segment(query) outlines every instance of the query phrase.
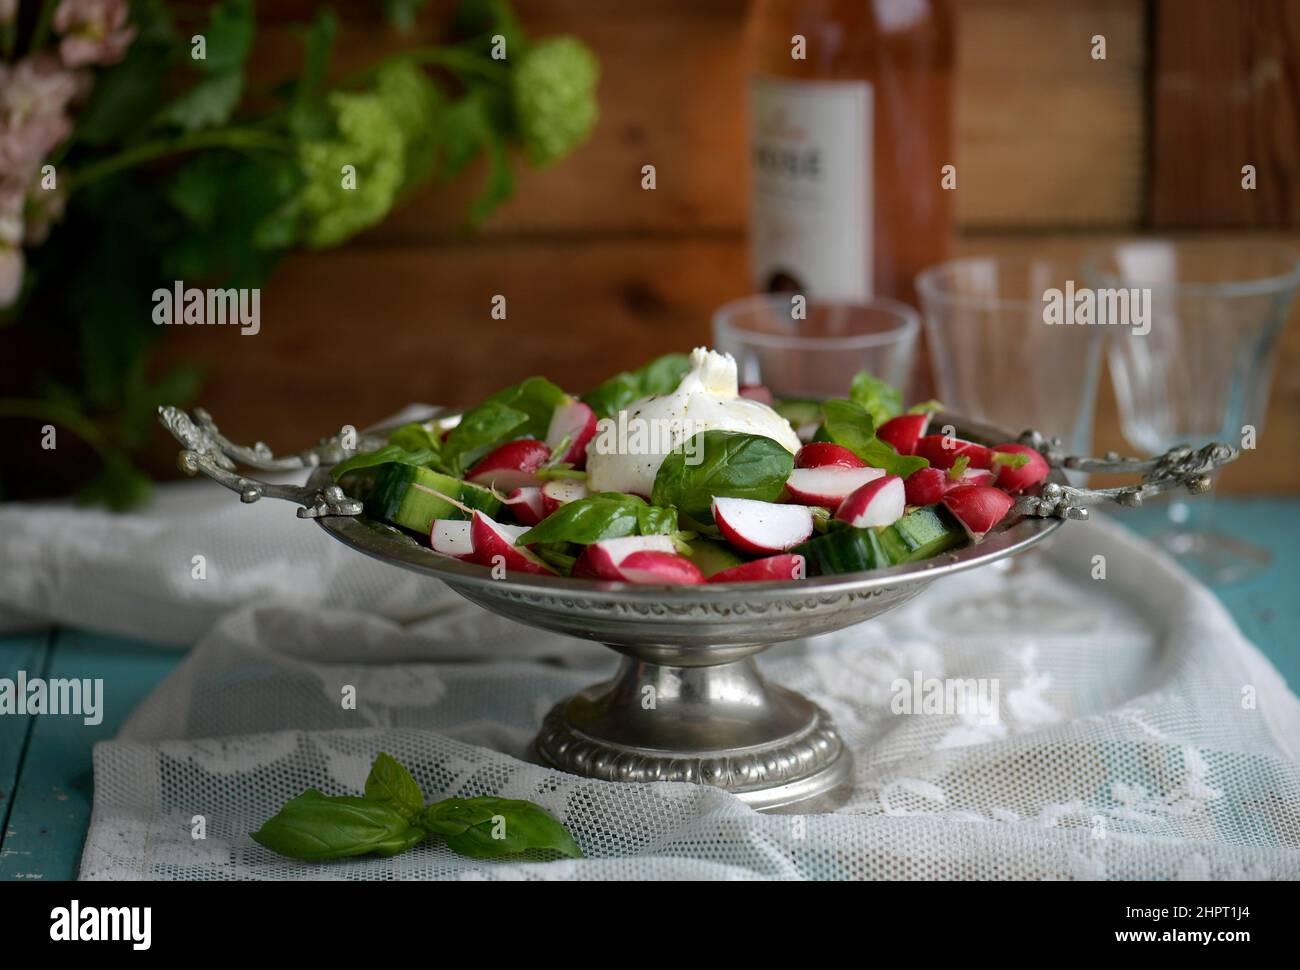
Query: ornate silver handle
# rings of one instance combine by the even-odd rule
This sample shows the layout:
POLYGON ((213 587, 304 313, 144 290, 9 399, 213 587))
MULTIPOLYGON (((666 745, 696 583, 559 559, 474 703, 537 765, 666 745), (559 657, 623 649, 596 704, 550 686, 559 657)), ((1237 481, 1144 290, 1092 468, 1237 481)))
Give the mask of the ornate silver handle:
POLYGON ((237 493, 244 503, 253 503, 266 496, 298 503, 297 517, 356 516, 362 512, 362 503, 347 496, 339 486, 332 484, 322 487, 295 486, 270 483, 239 474, 236 470, 236 461, 264 470, 289 471, 314 468, 324 464, 334 464, 359 451, 367 451, 384 445, 383 440, 357 434, 355 447, 345 447, 341 433, 297 454, 277 458, 262 441, 248 447, 234 444, 222 435, 208 413, 196 407, 193 418, 173 406, 159 407, 159 421, 184 447, 178 457, 178 466, 188 475, 201 473, 237 493))
POLYGON ((1139 507, 1147 497, 1178 490, 1200 495, 1212 486, 1212 473, 1218 468, 1237 459, 1241 451, 1230 445, 1216 442, 1195 450, 1187 445, 1179 445, 1160 455, 1149 459, 1125 458, 1114 452, 1095 458, 1064 455, 1060 439, 1046 437, 1037 431, 1027 430, 1019 437, 1020 442, 1041 452, 1052 467, 1091 473, 1139 474, 1141 483, 1104 489, 1088 489, 1048 482, 1042 486, 1038 495, 1020 496, 1013 509, 1016 513, 1029 516, 1084 520, 1088 518, 1088 507, 1111 503, 1126 507, 1139 507))

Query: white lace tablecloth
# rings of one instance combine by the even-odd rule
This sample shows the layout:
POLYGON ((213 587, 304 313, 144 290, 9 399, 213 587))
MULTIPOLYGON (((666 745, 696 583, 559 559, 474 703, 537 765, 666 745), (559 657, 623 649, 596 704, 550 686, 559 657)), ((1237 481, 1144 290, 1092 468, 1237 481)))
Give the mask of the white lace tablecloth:
POLYGON ((832 713, 855 757, 853 796, 837 813, 811 816, 760 815, 723 792, 684 784, 621 785, 581 779, 520 760, 545 711, 565 695, 614 671, 615 655, 597 646, 511 624, 464 602, 441 585, 354 554, 275 501, 245 507, 211 484, 165 487, 148 513, 120 518, 79 510, 0 507, 0 614, 11 624, 53 621, 198 646, 130 717, 118 738, 95 750, 95 805, 80 872, 88 879, 771 878, 1300 878, 1300 703, 1213 597, 1149 545, 1106 520, 1065 525, 1023 587, 1071 606, 1063 623, 1029 625, 1014 612, 993 620, 963 611, 976 595, 1005 589, 1008 577, 991 568, 942 581, 894 613, 837 634, 774 648, 759 658, 767 677, 811 696, 832 713), (569 826, 587 858, 560 862, 484 863, 427 843, 394 858, 307 865, 277 857, 247 837, 286 800, 312 785, 332 793, 357 792, 379 750, 408 764, 429 798, 496 794, 539 802, 569 826), (892 713, 893 684, 921 678, 982 678, 998 685, 1001 716, 892 713), (344 685, 356 687, 356 710, 340 704, 344 685), (1096 555, 1106 557, 1106 579, 1091 578, 1096 555), (206 839, 191 838, 195 815, 205 819, 206 839), (203 555, 207 578, 195 579, 195 555, 203 555))

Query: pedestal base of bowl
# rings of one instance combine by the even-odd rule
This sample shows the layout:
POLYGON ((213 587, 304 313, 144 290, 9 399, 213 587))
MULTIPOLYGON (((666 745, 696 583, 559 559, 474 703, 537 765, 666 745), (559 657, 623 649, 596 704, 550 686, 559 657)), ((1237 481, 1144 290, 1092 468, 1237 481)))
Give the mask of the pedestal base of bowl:
POLYGON ((848 799, 852 759, 827 712, 801 695, 765 681, 751 657, 731 663, 690 667, 659 665, 626 657, 613 681, 589 687, 554 707, 546 717, 534 748, 542 761, 567 772, 609 781, 628 782, 678 781, 715 786, 732 793, 756 810, 809 813, 831 810, 848 799))

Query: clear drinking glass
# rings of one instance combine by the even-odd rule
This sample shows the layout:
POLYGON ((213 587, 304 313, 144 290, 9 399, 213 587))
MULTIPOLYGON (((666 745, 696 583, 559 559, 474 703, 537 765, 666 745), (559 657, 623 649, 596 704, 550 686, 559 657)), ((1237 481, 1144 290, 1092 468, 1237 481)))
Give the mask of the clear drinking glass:
MULTIPOLYGON (((974 257, 954 259, 920 272, 916 284, 924 315, 930 356, 938 397, 948 411, 1018 433, 1030 427, 1060 439, 1071 454, 1090 454, 1102 335, 1098 326, 1053 326, 1044 321, 1045 298, 1052 290, 1063 290, 1079 275, 1077 262, 1043 257, 974 257)), ((938 625, 955 630, 977 629, 1003 622, 1032 624, 1036 629, 1077 630, 1092 628, 1099 618, 1090 610, 1053 595, 1032 581, 1041 565, 1041 551, 1003 561, 998 567, 1001 583, 996 588, 935 613, 938 625)))
POLYGON ((1090 454, 1101 344, 1099 327, 1049 325, 1044 322, 1045 292, 1061 288, 1080 275, 1077 262, 1035 257, 973 257, 952 260, 925 270, 917 276, 917 288, 925 318, 930 358, 940 401, 953 412, 1018 433, 1030 426, 1050 436, 1060 437, 1071 454, 1090 454))
MULTIPOLYGON (((1300 255, 1289 247, 1260 240, 1140 240, 1099 248, 1085 256, 1084 275, 1088 285, 1096 290, 1121 289, 1147 301, 1149 330, 1126 318, 1107 328, 1108 357, 1126 439, 1139 451, 1154 455, 1182 443, 1199 446, 1215 440, 1241 445, 1250 425, 1256 438, 1262 434, 1279 334, 1289 316, 1300 277, 1300 255)), ((1168 505, 1170 526, 1155 538, 1186 566, 1210 583, 1223 583, 1243 578, 1269 562, 1267 551, 1211 529, 1212 495, 1174 498, 1168 505)))
POLYGON ((865 370, 909 394, 917 339, 920 327, 918 313, 908 305, 881 297, 864 303, 806 300, 785 293, 747 297, 723 305, 713 314, 714 347, 736 358, 741 384, 763 384, 779 398, 826 398, 847 396, 854 375, 865 370))

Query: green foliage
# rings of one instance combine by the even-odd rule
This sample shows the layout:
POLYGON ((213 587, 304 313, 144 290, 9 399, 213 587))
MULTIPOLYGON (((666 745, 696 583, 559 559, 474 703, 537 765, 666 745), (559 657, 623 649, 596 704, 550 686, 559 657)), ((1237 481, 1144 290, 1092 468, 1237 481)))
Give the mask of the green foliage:
POLYGON ((548 39, 529 47, 511 78, 513 101, 525 150, 534 165, 547 165, 567 155, 584 141, 594 126, 598 115, 595 90, 599 75, 599 65, 589 49, 575 38, 565 36, 548 39))
POLYGON ((641 534, 670 534, 676 531, 677 523, 675 509, 649 505, 638 496, 619 493, 598 493, 563 505, 522 536, 518 543, 522 545, 537 543, 573 543, 585 545, 603 540, 641 534))
MULTIPOLYGON (((129 456, 149 439, 154 402, 186 404, 199 387, 196 369, 151 375, 151 347, 162 331, 150 323, 151 293, 180 279, 193 286, 259 287, 268 280, 279 260, 296 247, 334 247, 383 220, 405 195, 432 181, 445 183, 480 155, 487 160, 487 178, 466 215, 470 225, 479 223, 515 191, 511 157, 516 147, 534 164, 549 163, 578 144, 594 124, 595 59, 573 38, 529 41, 506 0, 463 0, 452 20, 453 44, 407 48, 331 85, 330 58, 339 30, 339 19, 325 6, 298 29, 304 53, 300 71, 267 90, 250 91, 245 72, 258 30, 252 0, 227 0, 199 9, 153 0, 133 0, 130 14, 137 36, 121 63, 95 71, 93 90, 78 112, 74 134, 55 160, 69 197, 66 217, 43 246, 29 249, 23 302, 3 316, 71 334, 74 353, 62 355, 48 374, 33 375, 32 392, 51 377, 73 390, 56 406, 59 414, 95 429, 104 468, 88 497, 122 508, 144 495, 143 480, 129 456), (492 34, 505 36, 509 57, 499 61, 490 55, 492 34), (205 58, 192 58, 191 36, 205 37, 205 58)), ((382 13, 399 29, 410 29, 425 0, 381 0, 382 13)), ((451 450, 453 460, 466 460, 473 451, 467 428, 451 450)), ((530 398, 522 410, 531 432, 537 403, 530 398)), ((23 412, 48 402, 33 392, 23 412)))

